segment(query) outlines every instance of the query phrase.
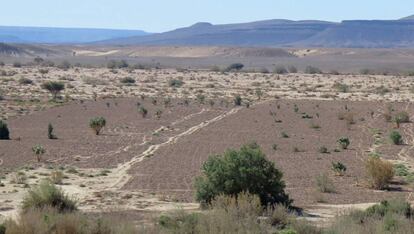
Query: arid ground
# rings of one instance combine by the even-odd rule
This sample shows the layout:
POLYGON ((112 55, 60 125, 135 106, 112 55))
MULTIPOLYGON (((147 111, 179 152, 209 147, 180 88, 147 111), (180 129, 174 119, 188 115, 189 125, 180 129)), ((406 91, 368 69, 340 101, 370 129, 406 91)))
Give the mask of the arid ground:
POLYGON ((284 174, 287 190, 295 205, 304 208, 306 212, 328 218, 348 208, 363 207, 390 197, 403 197, 414 203, 412 179, 396 175, 388 191, 377 191, 369 187, 363 161, 371 154, 376 154, 396 164, 404 164, 410 172, 413 165, 414 134, 412 122, 404 123, 398 129, 403 137, 404 145, 392 145, 388 134, 397 127, 395 123, 387 122, 384 116, 406 111, 413 120, 414 77, 399 75, 308 74, 300 73, 281 74, 249 72, 221 72, 206 70, 168 69, 117 69, 76 67, 65 69, 32 65, 20 67, 6 66, 0 67, 3 72, 0 78, 0 118, 6 121, 11 133, 11 140, 0 140, 1 183, 5 184, 0 189, 0 215, 9 217, 17 213, 24 192, 43 178, 48 178, 60 171, 64 175, 61 187, 79 200, 80 209, 92 212, 112 211, 131 212, 160 212, 177 208, 198 209, 194 196, 193 183, 204 161, 211 155, 220 154, 229 148, 237 148, 246 143, 257 142, 266 154, 284 174), (50 101, 51 95, 40 87, 42 83, 51 80, 63 82, 66 86, 58 101, 50 101), (322 172, 334 181, 336 193, 318 193, 315 179, 322 172), (89 119, 99 116, 106 117, 107 123, 101 135, 95 135, 89 127, 89 119), (331 169, 333 162, 341 162, 348 168, 343 176, 336 175, 331 169), (40 143, 46 150, 39 163, 31 147, 40 143), (348 149, 341 149, 337 142, 340 137, 348 137, 351 143, 348 149), (50 122, 58 139, 47 139, 47 127, 50 122), (235 105, 233 99, 238 94, 243 100, 241 106, 235 105), (146 117, 140 111, 141 106, 149 111, 146 117), (327 152, 320 151, 323 146, 327 152))

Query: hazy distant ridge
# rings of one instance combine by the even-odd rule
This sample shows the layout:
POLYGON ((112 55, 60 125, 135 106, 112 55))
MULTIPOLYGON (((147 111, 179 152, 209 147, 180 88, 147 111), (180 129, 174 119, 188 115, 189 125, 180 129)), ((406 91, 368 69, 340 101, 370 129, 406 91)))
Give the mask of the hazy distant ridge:
POLYGON ((261 21, 249 23, 236 24, 214 25, 207 23, 198 23, 186 28, 182 28, 167 32, 138 37, 129 37, 99 42, 103 44, 130 45, 213 45, 246 46, 302 47, 350 47, 373 48, 406 47, 414 47, 414 15, 400 20, 358 20, 344 21, 340 23, 310 20, 306 21, 274 20, 261 21))
POLYGON ((9 43, 48 43, 55 44, 78 43, 88 43, 96 41, 107 40, 125 37, 148 35, 146 32, 139 30, 123 30, 101 29, 64 28, 40 27, 26 27, 4 26, 0 26, 0 42, 9 43))

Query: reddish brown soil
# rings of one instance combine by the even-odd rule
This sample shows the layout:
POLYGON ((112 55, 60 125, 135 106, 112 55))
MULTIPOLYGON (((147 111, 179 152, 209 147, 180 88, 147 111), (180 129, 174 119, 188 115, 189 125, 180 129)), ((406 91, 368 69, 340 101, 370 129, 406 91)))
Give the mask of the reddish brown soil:
POLYGON ((170 135, 184 131, 186 127, 202 121, 206 118, 217 115, 223 111, 222 107, 207 108, 201 113, 203 107, 194 102, 188 106, 184 105, 178 100, 172 102, 170 107, 166 108, 160 98, 157 105, 153 105, 150 99, 142 100, 138 98, 127 98, 125 99, 110 99, 71 104, 50 109, 14 119, 8 121, 12 141, 0 141, 0 157, 3 161, 2 167, 15 167, 34 164, 35 158, 31 149, 36 144, 41 144, 46 149, 46 153, 43 157, 43 162, 62 165, 73 165, 88 168, 110 168, 129 160, 146 149, 150 145, 162 141, 170 135), (89 119, 99 116, 106 117, 107 125, 99 136, 94 135, 89 126, 89 119), (48 123, 52 123, 58 140, 48 140, 47 135, 47 129, 48 123), (148 116, 144 119, 138 111, 137 101, 148 110, 148 116), (152 134, 162 126, 173 126, 157 134, 152 134), (155 117, 156 110, 163 110, 160 120, 155 117), (184 121, 171 125, 175 122, 187 116, 191 116, 184 121))
MULTIPOLYGON (((384 121, 382 114, 386 108, 386 104, 375 102, 308 101, 280 101, 267 102, 241 111, 179 140, 176 144, 161 148, 150 158, 136 165, 130 172, 134 178, 124 187, 128 189, 135 189, 168 194, 174 194, 179 198, 189 201, 193 200, 194 192, 192 187, 195 176, 199 175, 202 163, 212 154, 219 154, 230 148, 239 148, 242 144, 254 141, 260 144, 267 155, 283 172, 287 186, 287 190, 297 205, 306 205, 316 203, 317 197, 322 196, 325 202, 339 204, 365 202, 374 202, 390 196, 407 195, 405 186, 393 185, 390 192, 375 191, 367 188, 364 168, 364 160, 368 155, 368 150, 374 142, 373 133, 373 128, 381 129, 383 133, 383 145, 376 151, 383 152, 383 157, 396 160, 398 152, 405 146, 395 146, 389 143, 388 132, 395 126, 384 121), (321 173, 326 173, 333 179, 337 192, 330 194, 316 195, 315 177, 321 173), (331 169, 331 162, 343 162, 348 169, 344 177, 335 176, 331 169), (337 139, 343 136, 350 137, 351 143, 349 149, 338 152, 333 151, 338 148, 337 139), (345 107, 354 115, 355 124, 348 126, 344 120, 339 120, 338 113, 346 112, 345 107), (324 154, 317 152, 320 146, 325 146, 330 150, 330 154, 324 154), (310 115, 313 119, 302 119, 303 113, 310 115), (321 129, 314 129, 310 127, 311 123, 319 125, 321 129), (281 138, 281 132, 287 133, 290 138, 281 138), (293 112, 295 103, 299 109, 298 113, 293 112), (277 144, 278 150, 272 150, 272 144, 277 144), (276 117, 271 117, 270 111, 276 112, 276 117), (294 152, 294 147, 298 148, 301 152, 294 152), (371 111, 375 113, 371 118, 371 111)), ((395 110, 401 110, 406 108, 408 104, 393 104, 395 110)), ((413 109, 410 104, 408 110, 413 109)))
MULTIPOLYGON (((385 159, 399 159, 399 153, 405 148, 405 154, 410 154, 413 137, 411 123, 403 124, 400 130, 408 145, 394 146, 389 141, 388 135, 395 125, 385 122, 382 114, 388 104, 377 102, 314 101, 298 100, 274 100, 243 109, 189 135, 178 138, 177 142, 161 146, 153 155, 134 165, 130 171, 132 178, 123 189, 138 191, 153 192, 159 194, 174 195, 178 200, 192 201, 194 193, 193 186, 194 178, 199 175, 201 165, 210 155, 219 154, 230 148, 238 148, 243 144, 255 141, 260 144, 268 157, 283 171, 288 192, 298 206, 313 204, 322 199, 326 202, 335 204, 369 202, 375 202, 391 196, 407 196, 409 187, 395 183, 391 187, 391 191, 376 191, 367 188, 363 162, 374 146, 374 131, 382 132, 381 144, 376 149, 385 159), (322 195, 316 192, 315 177, 321 173, 327 173, 334 181, 336 193, 322 195), (335 176, 331 169, 331 162, 343 162, 348 169, 344 177, 335 176), (351 139, 350 149, 333 152, 338 148, 337 139, 345 135, 351 139), (355 124, 347 125, 345 120, 339 120, 338 113, 353 113, 355 124), (324 154, 317 152, 321 146, 326 146, 330 153, 324 154), (320 125, 319 129, 311 128, 311 124, 320 125), (282 138, 282 132, 287 134, 290 138, 282 138), (277 144, 277 150, 272 149, 273 144, 277 144), (293 111, 296 104, 299 112, 293 111), (307 114, 313 119, 303 118, 307 114), (294 152, 295 147, 301 152, 294 152)), ((0 157, 3 161, 2 167, 13 168, 25 165, 32 165, 36 160, 30 148, 36 144, 41 144, 48 150, 42 161, 57 165, 73 165, 86 168, 110 168, 127 161, 146 150, 151 145, 165 142, 169 138, 226 112, 230 109, 219 105, 212 107, 195 103, 186 106, 179 100, 172 101, 171 107, 164 107, 161 103, 156 106, 152 105, 150 99, 126 98, 124 99, 110 99, 77 103, 54 108, 14 119, 8 121, 13 140, 0 142, 0 157), (88 127, 89 119, 96 116, 104 116, 107 120, 107 125, 100 136, 95 136, 88 127), (54 126, 58 140, 47 140, 47 126, 50 121, 54 126), (149 109, 149 116, 144 118, 138 113, 137 102, 149 109), (159 120, 153 115, 158 108, 164 112, 159 120), (153 133, 162 126, 166 126, 162 132, 153 133)), ((393 107, 395 111, 406 110, 412 115, 413 104, 395 103, 393 107)), ((396 178, 397 183, 402 178, 396 178)))

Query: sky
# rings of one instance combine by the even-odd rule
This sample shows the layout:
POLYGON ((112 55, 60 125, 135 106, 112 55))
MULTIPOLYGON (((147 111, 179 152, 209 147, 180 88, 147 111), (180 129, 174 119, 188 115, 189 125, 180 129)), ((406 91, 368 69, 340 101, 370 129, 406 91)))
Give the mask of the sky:
POLYGON ((1 2, 0 25, 5 26, 39 26, 62 27, 101 28, 128 29, 138 29, 150 32, 162 32, 191 25, 197 22, 209 22, 215 24, 236 23, 270 19, 285 19, 300 20, 315 19, 339 22, 343 20, 354 19, 396 19, 414 14, 414 1, 410 0, 157 0, 37 0, 36 0, 5 0, 1 2))

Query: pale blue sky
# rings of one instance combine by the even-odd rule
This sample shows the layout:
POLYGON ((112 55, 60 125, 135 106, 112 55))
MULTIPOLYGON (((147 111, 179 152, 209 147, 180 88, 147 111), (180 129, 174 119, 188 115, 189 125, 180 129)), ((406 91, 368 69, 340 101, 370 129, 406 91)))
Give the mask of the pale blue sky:
POLYGON ((408 0, 269 0, 149 0, 145 1, 139 0, 15 0, 3 0, 1 4, 0 25, 21 26, 87 27, 100 28, 142 29, 151 32, 159 32, 190 25, 196 22, 210 22, 216 24, 242 22, 267 19, 291 19, 295 20, 306 19, 315 19, 335 21, 350 19, 395 19, 414 14, 414 0, 408 0))

